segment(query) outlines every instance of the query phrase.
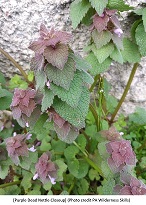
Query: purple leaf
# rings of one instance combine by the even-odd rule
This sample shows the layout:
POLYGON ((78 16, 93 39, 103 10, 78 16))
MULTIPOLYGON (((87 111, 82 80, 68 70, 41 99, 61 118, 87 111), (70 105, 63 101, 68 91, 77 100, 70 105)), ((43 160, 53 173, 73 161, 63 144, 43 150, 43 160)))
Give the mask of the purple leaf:
POLYGON ((54 66, 62 70, 63 69, 66 62, 67 62, 69 53, 68 52, 68 46, 63 44, 59 44, 54 47, 50 46, 46 48, 44 52, 44 57, 45 55, 46 60, 54 66))
POLYGON ((98 16, 98 14, 96 14, 93 18, 93 24, 99 33, 100 32, 104 30, 106 30, 109 19, 110 18, 106 15, 105 15, 102 17, 98 16))

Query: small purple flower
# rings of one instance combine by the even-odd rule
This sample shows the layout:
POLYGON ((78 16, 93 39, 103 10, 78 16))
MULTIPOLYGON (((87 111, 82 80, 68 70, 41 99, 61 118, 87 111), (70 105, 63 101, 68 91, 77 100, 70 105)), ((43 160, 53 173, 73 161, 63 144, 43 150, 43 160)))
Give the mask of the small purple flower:
POLYGON ((17 120, 21 119, 25 124, 26 127, 30 126, 29 125, 27 121, 27 118, 29 118, 34 110, 36 106, 36 102, 35 102, 34 98, 36 94, 36 91, 34 89, 30 89, 24 90, 16 88, 14 92, 14 94, 11 105, 12 115, 13 113, 13 118, 17 120))
POLYGON ((20 161, 19 158, 19 156, 28 156, 28 148, 25 142, 26 138, 26 135, 18 134, 17 135, 6 139, 5 141, 6 143, 6 148, 8 152, 9 157, 13 160, 16 165, 18 165, 20 161))
POLYGON ((108 158, 108 163, 113 172, 119 172, 126 164, 129 165, 135 165, 136 163, 136 159, 135 154, 132 149, 131 144, 132 143, 128 140, 120 140, 118 141, 113 141, 106 144, 106 147, 107 151, 110 155, 109 160, 108 158))
POLYGON ((146 195, 146 185, 141 181, 131 175, 127 173, 123 173, 122 171, 121 176, 121 182, 124 183, 124 186, 118 185, 117 184, 114 188, 114 192, 118 193, 116 194, 125 195, 146 195))
POLYGON ((123 33, 123 32, 120 28, 116 28, 115 30, 114 28, 114 33, 118 35, 119 39, 123 33))
POLYGON ((50 153, 42 153, 44 154, 40 157, 38 162, 35 167, 36 168, 36 172, 33 178, 33 180, 37 179, 37 177, 38 179, 39 177, 43 184, 44 183, 48 183, 46 182, 51 181, 52 184, 55 184, 56 183, 55 180, 57 176, 57 170, 58 168, 56 164, 51 161, 50 157, 50 153))

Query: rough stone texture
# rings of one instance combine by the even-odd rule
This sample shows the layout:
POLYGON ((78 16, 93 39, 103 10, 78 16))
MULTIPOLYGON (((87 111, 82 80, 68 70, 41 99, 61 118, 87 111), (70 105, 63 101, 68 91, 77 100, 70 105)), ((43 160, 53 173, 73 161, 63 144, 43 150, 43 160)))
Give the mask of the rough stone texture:
MULTIPOLYGON (((72 28, 71 23, 69 16, 69 8, 70 4, 73 0, 10 0, 0 0, 0 46, 6 51, 27 71, 30 67, 29 61, 33 55, 32 51, 28 49, 29 43, 38 37, 38 33, 39 27, 42 22, 49 27, 53 26, 57 29, 60 29, 72 32, 74 36, 71 43, 73 49, 80 53, 82 55, 84 55, 83 51, 83 47, 86 45, 90 35, 87 27, 81 26, 74 31, 72 28)), ((144 57, 138 70, 135 77, 128 95, 125 102, 122 107, 122 112, 127 113, 132 113, 136 106, 146 107, 146 66, 144 66, 146 60, 144 57)), ((104 74, 111 83, 112 87, 111 93, 118 98, 120 98, 126 83, 131 70, 131 66, 127 64, 125 65, 121 65, 114 63, 106 73, 104 74)), ((7 77, 11 77, 13 73, 18 73, 18 71, 4 56, 0 54, 0 69, 7 77)), ((145 2, 145 0, 142 1, 138 0, 128 0, 127 2, 136 7, 139 3, 145 2)), ((128 30, 129 24, 125 24, 122 28, 126 31, 128 30)), ((127 13, 123 13, 124 18, 126 18, 127 13)))

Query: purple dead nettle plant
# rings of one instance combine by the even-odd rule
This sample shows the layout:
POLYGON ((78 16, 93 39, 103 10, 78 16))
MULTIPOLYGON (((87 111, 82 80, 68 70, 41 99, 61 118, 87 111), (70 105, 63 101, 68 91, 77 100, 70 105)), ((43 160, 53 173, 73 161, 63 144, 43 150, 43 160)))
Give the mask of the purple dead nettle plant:
POLYGON ((58 167, 57 166, 54 162, 51 161, 51 155, 48 151, 47 153, 43 153, 39 159, 36 165, 35 166, 36 172, 33 178, 33 180, 36 180, 38 177, 44 184, 47 183, 49 180, 52 184, 56 184, 55 179, 56 181, 58 167))
POLYGON ((123 184, 124 185, 119 185, 117 184, 114 188, 114 190, 115 194, 124 195, 146 195, 146 185, 141 181, 134 177, 130 174, 126 172, 124 171, 126 170, 122 170, 120 173, 120 177, 121 181, 123 184))
POLYGON ((135 154, 132 149, 131 144, 132 143, 128 140, 121 139, 121 140, 112 141, 107 143, 106 146, 107 151, 110 155, 110 157, 108 159, 108 164, 112 171, 116 173, 123 169, 124 166, 126 165, 130 165, 135 166, 136 164, 136 158, 135 154))
POLYGON ((51 30, 48 30, 43 23, 42 25, 41 23, 40 30, 40 36, 37 41, 32 42, 29 48, 35 52, 35 56, 32 60, 32 68, 35 70, 43 70, 46 64, 45 59, 46 59, 48 63, 50 63, 54 66, 62 70, 64 67, 64 66, 68 59, 69 52, 69 48, 67 44, 71 39, 72 36, 69 33, 61 31, 55 31, 54 28, 51 28, 51 30))
MULTIPOLYGON (((120 49, 123 49, 122 39, 123 37, 123 31, 122 31, 120 23, 117 17, 116 16, 117 10, 113 10, 105 9, 102 15, 100 16, 97 14, 96 13, 93 17, 93 23, 91 27, 92 32, 92 36, 95 42, 96 42, 96 38, 97 38, 101 37, 105 35, 108 36, 110 42, 111 39, 115 45, 120 49), (98 33, 98 37, 97 35, 98 33)), ((98 45, 97 46, 98 48, 98 45)))
POLYGON ((13 117, 15 119, 19 122, 20 121, 23 123, 20 123, 27 127, 29 126, 28 121, 29 118, 32 114, 36 107, 35 97, 36 93, 37 92, 33 89, 29 88, 26 90, 24 90, 16 88, 14 92, 14 93, 11 105, 10 107, 12 111, 13 117))
POLYGON ((26 141, 27 135, 23 134, 16 134, 15 136, 7 138, 6 140, 5 138, 6 148, 8 152, 8 155, 13 161, 17 166, 20 162, 19 158, 21 155, 21 157, 25 156, 27 157, 29 156, 28 147, 26 143, 26 141))

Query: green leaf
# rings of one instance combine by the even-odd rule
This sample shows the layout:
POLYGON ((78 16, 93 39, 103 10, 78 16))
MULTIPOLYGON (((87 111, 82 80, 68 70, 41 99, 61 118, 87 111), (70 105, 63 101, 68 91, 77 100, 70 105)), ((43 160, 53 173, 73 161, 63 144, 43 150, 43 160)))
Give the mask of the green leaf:
POLYGON ((72 107, 77 107, 79 102, 80 97, 82 92, 82 79, 80 75, 80 72, 78 71, 74 74, 74 78, 71 83, 70 86, 69 90, 67 90, 59 86, 56 86, 56 85, 52 83, 50 88, 53 92, 55 96, 56 94, 61 100, 65 102, 72 107))
POLYGON ((70 16, 72 23, 73 29, 75 29, 81 21, 88 11, 91 6, 90 4, 87 0, 83 0, 78 2, 76 1, 75 1, 71 4, 70 11, 70 16))
POLYGON ((97 0, 99 1, 95 0, 89 0, 91 4, 93 7, 93 9, 94 7, 97 12, 99 16, 102 15, 103 12, 107 5, 108 1, 109 0, 97 0))
POLYGON ((107 44, 99 49, 98 49, 94 46, 93 45, 92 50, 94 54, 98 60, 100 64, 104 62, 110 55, 113 51, 114 49, 114 45, 111 43, 109 43, 107 44))
POLYGON ((67 160, 70 161, 73 159, 75 159, 76 154, 79 153, 79 149, 75 146, 73 145, 68 146, 64 151, 64 154, 67 160))
POLYGON ((79 159, 79 167, 77 175, 75 174, 74 176, 79 179, 83 178, 87 175, 89 167, 89 164, 85 161, 81 159, 80 161, 79 159))
POLYGON ((48 139, 50 138, 44 138, 41 143, 40 150, 44 152, 47 151, 49 151, 51 148, 51 144, 47 141, 50 141, 48 139))
POLYGON ((82 148, 80 149, 85 150, 86 145, 87 141, 84 135, 82 134, 80 134, 77 139, 77 144, 82 148))
POLYGON ((113 96, 108 94, 106 98, 106 104, 108 112, 113 113, 113 110, 114 112, 116 105, 117 107, 118 102, 116 98, 113 96))
POLYGON ((90 53, 86 58, 87 61, 91 64, 92 68, 91 70, 90 68, 90 72, 93 76, 97 76, 95 75, 105 72, 109 67, 112 61, 110 58, 108 58, 100 64, 95 55, 93 54, 95 53, 90 52, 90 53))
MULTIPOLYGON (((13 186, 10 186, 3 188, 3 194, 6 195, 17 195, 21 194, 21 192, 20 188, 16 185, 11 185, 13 186)), ((1 189, 0 188, 0 190, 1 190, 1 189)))
POLYGON ((55 162, 57 165, 58 166, 57 177, 56 181, 63 181, 63 174, 66 170, 67 169, 67 165, 61 160, 56 160, 55 162))
POLYGON ((32 185, 31 178, 32 180, 33 174, 24 170, 23 171, 23 178, 21 182, 21 186, 23 186, 25 190, 29 189, 32 185))
POLYGON ((34 72, 33 71, 29 71, 28 74, 28 79, 31 83, 33 81, 34 77, 34 72))
POLYGON ((75 53, 70 52, 69 56, 74 60, 75 66, 77 70, 83 71, 87 71, 91 69, 91 65, 84 59, 80 56, 78 55, 73 54, 75 53))
POLYGON ((123 11, 128 11, 133 9, 134 8, 128 5, 124 3, 126 2, 123 0, 109 0, 108 3, 107 7, 110 9, 115 9, 122 12, 123 11))
POLYGON ((22 89, 26 89, 28 86, 27 82, 26 82, 23 80, 22 80, 20 76, 16 74, 17 75, 15 75, 10 79, 9 84, 9 88, 11 89, 18 88, 22 89))
POLYGON ((108 180, 105 180, 103 183, 103 187, 102 191, 103 189, 103 194, 106 195, 113 195, 113 188, 115 185, 115 180, 112 178, 108 178, 108 180))
POLYGON ((84 179, 81 179, 81 180, 77 182, 77 188, 78 186, 77 190, 79 192, 75 194, 84 195, 88 192, 89 186, 89 184, 86 179, 82 178, 84 179))
POLYGON ((6 179, 4 178, 8 175, 9 167, 8 165, 2 165, 0 162, 0 179, 6 179))
POLYGON ((73 125, 78 128, 80 128, 84 127, 85 123, 85 118, 88 112, 88 110, 90 99, 90 94, 87 88, 85 87, 83 87, 82 93, 80 98, 78 106, 75 108, 73 108, 64 102, 63 102, 59 99, 58 98, 54 98, 54 100, 53 107, 60 116, 73 125))
POLYGON ((6 81, 2 72, 0 72, 0 84, 5 85, 6 83, 6 81))
POLYGON ((143 108, 138 107, 137 109, 136 107, 136 111, 133 113, 129 115, 129 120, 135 123, 135 124, 142 125, 146 124, 146 110, 143 108))
POLYGON ((47 114, 43 114, 43 116, 42 114, 36 123, 31 131, 32 132, 37 135, 37 139, 40 140, 41 140, 47 136, 49 131, 44 128, 43 126, 47 119, 48 119, 48 115, 47 114))
POLYGON ((135 63, 140 61, 141 57, 139 53, 138 46, 133 42, 128 39, 129 38, 124 38, 123 41, 124 50, 121 51, 124 61, 124 62, 135 63))
POLYGON ((95 9, 91 7, 86 14, 84 18, 83 16, 82 22, 84 25, 89 26, 90 26, 91 23, 92 25, 93 19, 92 21, 92 17, 96 12, 96 10, 95 9))
POLYGON ((68 169, 73 176, 77 176, 78 175, 79 165, 79 161, 76 159, 72 159, 71 161, 67 161, 68 169))
POLYGON ((139 24, 136 30, 136 32, 135 36, 137 44, 139 48, 140 53, 142 56, 146 56, 146 34, 145 29, 142 23, 140 24, 139 24))
POLYGON ((66 143, 59 140, 55 141, 57 140, 52 140, 52 144, 51 142, 52 146, 52 149, 56 152, 64 152, 64 151, 66 147, 66 143))
POLYGON ((110 176, 111 178, 114 177, 114 175, 112 171, 110 169, 108 163, 107 165, 107 160, 103 160, 101 163, 101 169, 103 174, 106 179, 108 179, 110 176))
POLYGON ((59 68, 54 67, 50 64, 49 63, 47 67, 46 68, 46 73, 48 77, 48 79, 52 82, 53 80, 53 83, 59 86, 63 87, 63 88, 68 90, 70 86, 71 81, 72 81, 74 76, 75 66, 73 59, 72 60, 69 56, 67 63, 66 63, 64 68, 62 69, 64 70, 57 69, 59 68))
POLYGON ((123 64, 123 57, 120 50, 115 47, 114 51, 111 53, 110 57, 115 61, 121 64, 123 64))
POLYGON ((46 183, 43 185, 43 188, 47 191, 49 191, 51 189, 52 185, 52 183, 50 181, 46 183))
POLYGON ((110 42, 112 36, 111 32, 107 31, 97 32, 99 31, 95 30, 92 32, 92 37, 97 49, 98 49, 110 42))
POLYGON ((42 101, 42 105, 41 110, 43 112, 47 110, 49 107, 50 109, 50 107, 53 103, 54 97, 54 93, 52 92, 53 91, 47 88, 46 87, 43 94, 44 94, 42 101))
POLYGON ((89 85, 91 85, 94 81, 94 80, 90 74, 86 72, 81 71, 83 72, 79 71, 80 75, 80 77, 81 77, 83 82, 89 85))
POLYGON ((146 31, 146 8, 144 8, 142 12, 142 17, 145 33, 146 31))
POLYGON ((95 169, 90 169, 88 174, 91 181, 95 180, 94 179, 98 181, 100 178, 99 174, 98 173, 95 169))
POLYGON ((106 146, 107 141, 105 142, 106 141, 98 143, 98 150, 101 157, 105 160, 109 157, 109 154, 107 153, 106 146))
POLYGON ((36 86, 36 90, 39 90, 37 89, 42 90, 44 88, 47 81, 46 75, 44 71, 36 71, 35 76, 36 86))
POLYGON ((12 101, 12 95, 13 97, 12 93, 11 93, 8 91, 4 89, 1 89, 0 87, 0 110, 4 110, 9 108, 12 101))

